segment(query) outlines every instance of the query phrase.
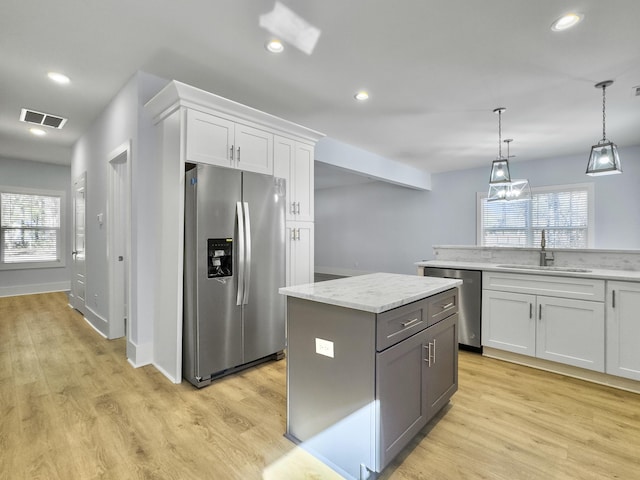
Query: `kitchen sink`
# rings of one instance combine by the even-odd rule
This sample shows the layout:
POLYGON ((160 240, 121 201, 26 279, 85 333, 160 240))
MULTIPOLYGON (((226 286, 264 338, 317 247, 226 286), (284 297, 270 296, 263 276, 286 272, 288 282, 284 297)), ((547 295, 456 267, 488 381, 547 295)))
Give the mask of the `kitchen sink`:
POLYGON ((580 268, 569 267, 551 266, 525 265, 506 264, 501 265, 497 265, 498 268, 515 269, 527 269, 532 270, 551 271, 568 272, 583 273, 587 273, 591 272, 591 270, 580 268))

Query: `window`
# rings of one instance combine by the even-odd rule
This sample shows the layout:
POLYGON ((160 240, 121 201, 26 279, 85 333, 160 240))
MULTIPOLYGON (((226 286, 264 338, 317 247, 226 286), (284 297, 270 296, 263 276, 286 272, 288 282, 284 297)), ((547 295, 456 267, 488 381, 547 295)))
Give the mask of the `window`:
POLYGON ((64 192, 40 191, 5 187, 0 187, 0 269, 25 268, 38 268, 52 266, 63 266, 62 253, 64 231, 63 226, 64 192))
POLYGON ((539 247, 541 240, 541 232, 544 228, 546 235, 546 246, 552 248, 588 248, 592 246, 593 230, 593 184, 572 185, 532 188, 532 197, 530 201, 487 202, 487 193, 478 193, 478 244, 484 246, 539 247))

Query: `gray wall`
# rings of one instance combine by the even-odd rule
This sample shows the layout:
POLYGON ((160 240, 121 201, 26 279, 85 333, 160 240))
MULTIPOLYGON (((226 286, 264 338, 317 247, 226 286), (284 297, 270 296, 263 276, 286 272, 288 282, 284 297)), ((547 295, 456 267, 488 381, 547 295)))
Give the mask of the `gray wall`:
MULTIPOLYGON (((386 183, 378 182, 315 191, 315 265, 318 270, 350 273, 380 271, 407 273, 415 273, 414 261, 433 258, 431 245, 476 245, 476 193, 487 190, 491 158, 484 167, 432 175, 432 191, 416 191, 386 183)), ((588 145, 584 155, 564 157, 525 162, 511 162, 511 173, 513 178, 528 178, 532 186, 541 186, 593 182, 595 189, 595 223, 594 248, 607 249, 640 249, 640 146, 619 149, 624 174, 601 177, 589 177, 584 174, 588 155, 588 145)))
POLYGON ((151 119, 144 111, 144 104, 169 81, 138 71, 122 89, 74 146, 73 150, 71 174, 73 180, 86 171, 87 176, 86 227, 86 302, 89 313, 86 318, 105 335, 109 319, 107 245, 106 219, 107 207, 109 154, 126 142, 131 142, 131 298, 131 317, 129 321, 129 336, 127 340, 127 354, 130 361, 136 365, 146 364, 152 361, 154 297, 153 290, 156 275, 155 264, 155 247, 160 213, 156 205, 160 205, 159 176, 154 153, 156 140, 151 119), (96 220, 99 213, 105 213, 105 222, 101 227, 96 220))
POLYGON ((68 290, 70 283, 70 260, 69 255, 72 238, 71 233, 72 222, 70 184, 69 185, 70 167, 15 159, 0 158, 0 185, 14 187, 33 188, 62 191, 66 192, 66 205, 64 205, 65 223, 65 239, 62 249, 65 266, 48 268, 11 270, 0 270, 0 296, 68 290))

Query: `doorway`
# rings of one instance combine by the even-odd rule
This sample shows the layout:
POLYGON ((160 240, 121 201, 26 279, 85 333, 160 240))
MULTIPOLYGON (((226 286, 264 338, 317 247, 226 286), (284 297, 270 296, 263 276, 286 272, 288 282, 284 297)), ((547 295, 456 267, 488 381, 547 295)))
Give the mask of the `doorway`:
POLYGON ((114 150, 109 156, 108 177, 107 234, 108 247, 107 254, 109 285, 109 303, 108 336, 111 339, 129 335, 127 328, 130 318, 130 220, 130 199, 131 143, 127 142, 114 150))

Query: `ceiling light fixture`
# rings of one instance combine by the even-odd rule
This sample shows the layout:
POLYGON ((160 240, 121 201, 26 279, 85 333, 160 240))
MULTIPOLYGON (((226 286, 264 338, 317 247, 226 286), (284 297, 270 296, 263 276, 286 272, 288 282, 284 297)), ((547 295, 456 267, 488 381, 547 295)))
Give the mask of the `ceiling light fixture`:
POLYGON ((46 134, 47 133, 43 130, 38 128, 30 128, 29 130, 33 135, 40 136, 45 136, 46 134))
POLYGON ((605 92, 606 88, 613 84, 612 80, 596 83, 595 88, 602 88, 602 133, 603 137, 597 144, 592 146, 588 163, 586 174, 592 176, 596 176, 622 173, 617 147, 614 143, 606 139, 605 116, 606 99, 605 92))
POLYGON ((355 99, 359 101, 363 101, 368 99, 369 98, 369 94, 365 91, 358 91, 354 96, 355 99))
POLYGON ((280 53, 284 50, 284 46, 280 40, 274 39, 266 43, 265 47, 269 52, 274 53, 280 53))
POLYGON ((566 30, 578 24, 583 18, 582 14, 573 13, 569 13, 564 15, 553 22, 551 26, 551 30, 557 32, 566 30))
POLYGON ((493 110, 493 112, 498 114, 499 122, 498 121, 499 131, 499 148, 498 157, 492 163, 490 179, 490 184, 498 184, 510 182, 511 180, 509 168, 508 159, 502 156, 501 146, 502 142, 501 135, 501 114, 507 109, 503 107, 500 107, 493 110))
POLYGON ((49 79, 59 84, 65 85, 66 84, 70 83, 70 78, 67 76, 63 74, 56 72, 48 72, 47 75, 49 79))

